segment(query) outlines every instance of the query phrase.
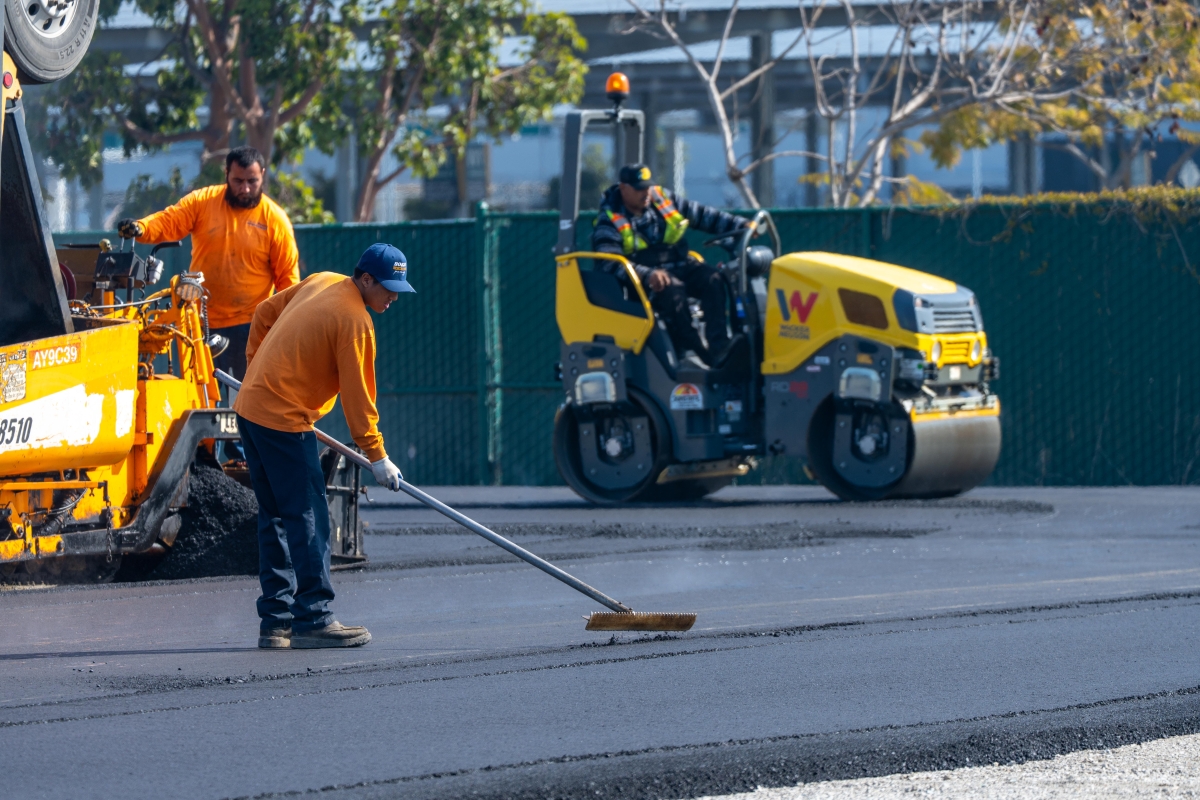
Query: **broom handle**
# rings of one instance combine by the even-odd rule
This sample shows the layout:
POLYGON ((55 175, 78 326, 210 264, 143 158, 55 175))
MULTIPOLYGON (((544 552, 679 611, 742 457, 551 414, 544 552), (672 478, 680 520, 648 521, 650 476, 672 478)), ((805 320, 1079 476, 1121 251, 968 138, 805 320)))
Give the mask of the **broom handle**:
MULTIPOLYGON (((401 479, 400 484, 401 490, 426 505, 519 558, 536 567, 581 593, 616 612, 632 612, 630 608, 590 586, 549 562, 480 524, 414 486, 401 479)), ((362 455, 315 427, 314 432, 319 440, 363 468, 371 471, 371 462, 362 455)), ((221 370, 215 370, 216 378, 231 388, 240 389, 242 383, 221 370)))

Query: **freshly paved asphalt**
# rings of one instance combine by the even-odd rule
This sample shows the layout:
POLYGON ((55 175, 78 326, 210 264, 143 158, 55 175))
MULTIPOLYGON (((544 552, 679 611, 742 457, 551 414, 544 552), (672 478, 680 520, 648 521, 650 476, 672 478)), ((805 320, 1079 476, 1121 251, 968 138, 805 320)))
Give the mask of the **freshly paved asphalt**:
POLYGON ((331 798, 422 797, 689 797, 815 780, 1044 758, 1064 752, 1200 731, 1200 489, 987 489, 950 501, 842 505, 815 488, 727 489, 702 504, 596 510, 561 490, 445 489, 434 493, 638 610, 698 611, 693 632, 668 636, 594 634, 582 630, 592 602, 423 509, 376 492, 368 510, 370 568, 336 575, 338 618, 370 627, 375 640, 365 648, 342 651, 257 651, 254 579, 237 579, 0 592, 0 726, 5 798, 274 797, 299 793, 331 798))

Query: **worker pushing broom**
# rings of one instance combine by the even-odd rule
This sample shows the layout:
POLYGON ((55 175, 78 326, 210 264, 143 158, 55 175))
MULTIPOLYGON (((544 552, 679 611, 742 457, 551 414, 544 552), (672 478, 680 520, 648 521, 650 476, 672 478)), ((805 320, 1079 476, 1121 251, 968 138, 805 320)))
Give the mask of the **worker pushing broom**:
POLYGON ((382 314, 403 293, 416 292, 408 283, 406 256, 391 244, 376 243, 362 255, 352 277, 320 272, 262 302, 254 316, 247 345, 248 366, 244 383, 219 370, 216 377, 239 392, 234 403, 252 483, 259 503, 258 533, 262 595, 258 602, 260 621, 259 648, 315 648, 361 646, 371 640, 365 627, 341 625, 328 609, 334 595, 330 577, 330 545, 324 481, 316 447, 319 440, 361 466, 369 468, 378 483, 394 491, 401 490, 612 610, 589 615, 588 630, 688 630, 695 623, 695 613, 638 613, 407 483, 387 456, 378 428, 374 363, 376 349, 373 324, 367 308, 382 314), (365 457, 316 429, 313 424, 332 409, 339 394, 351 433, 365 457))
POLYGON ((256 606, 260 617, 259 648, 317 648, 361 646, 371 640, 365 627, 341 625, 328 608, 334 596, 330 575, 330 535, 325 486, 313 424, 331 410, 339 396, 352 437, 366 455, 377 483, 399 491, 401 473, 387 456, 378 426, 374 365, 376 350, 373 322, 367 309, 382 314, 401 294, 415 291, 406 280, 407 264, 404 254, 392 245, 379 243, 364 251, 351 277, 329 272, 318 273, 262 302, 254 314, 246 346, 247 374, 234 402, 251 482, 259 504, 258 529, 261 595, 256 606))

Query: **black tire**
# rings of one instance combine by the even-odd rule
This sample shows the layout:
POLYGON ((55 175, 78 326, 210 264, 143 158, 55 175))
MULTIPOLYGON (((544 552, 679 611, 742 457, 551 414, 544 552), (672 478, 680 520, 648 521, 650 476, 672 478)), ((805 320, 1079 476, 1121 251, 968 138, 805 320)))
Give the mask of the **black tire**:
POLYGON ((9 53, 16 65, 19 79, 26 84, 50 83, 68 76, 78 65, 88 50, 97 24, 99 0, 73 0, 64 11, 47 5, 45 0, 5 0, 4 50, 9 53))
POLYGON ((114 575, 113 582, 120 583, 140 582, 148 579, 150 575, 169 554, 169 550, 165 552, 154 552, 127 554, 122 557, 120 567, 114 575))
POLYGON ((882 499, 888 495, 903 476, 891 485, 882 487, 864 487, 853 485, 836 472, 833 461, 835 406, 832 398, 828 398, 818 408, 811 419, 807 437, 808 465, 818 482, 842 500, 847 501, 870 501, 882 499))
POLYGON ((650 437, 653 450, 652 457, 653 465, 645 479, 633 487, 617 490, 604 489, 588 481, 584 476, 579 450, 579 434, 573 406, 565 405, 559 408, 555 418, 553 444, 556 466, 563 480, 581 497, 599 505, 612 505, 658 499, 658 490, 665 488, 656 485, 656 479, 668 462, 671 450, 669 433, 665 419, 655 403, 636 389, 629 388, 628 393, 630 402, 644 412, 651 425, 650 437))

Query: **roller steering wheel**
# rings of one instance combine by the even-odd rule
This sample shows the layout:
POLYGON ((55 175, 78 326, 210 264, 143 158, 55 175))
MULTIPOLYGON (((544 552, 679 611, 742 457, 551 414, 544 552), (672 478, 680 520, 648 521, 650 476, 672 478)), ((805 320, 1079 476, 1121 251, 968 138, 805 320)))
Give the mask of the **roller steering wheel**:
MULTIPOLYGON (((729 233, 708 239, 702 243, 702 247, 719 246, 731 250, 736 248, 740 231, 734 231, 729 233)), ((755 230, 752 238, 761 235, 760 231, 755 230)))

